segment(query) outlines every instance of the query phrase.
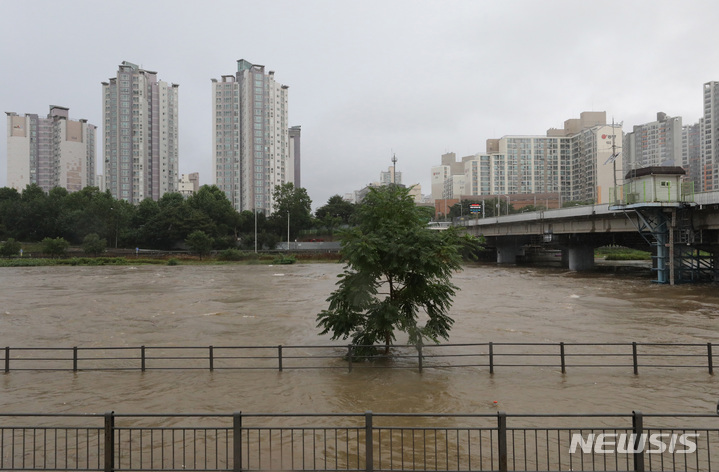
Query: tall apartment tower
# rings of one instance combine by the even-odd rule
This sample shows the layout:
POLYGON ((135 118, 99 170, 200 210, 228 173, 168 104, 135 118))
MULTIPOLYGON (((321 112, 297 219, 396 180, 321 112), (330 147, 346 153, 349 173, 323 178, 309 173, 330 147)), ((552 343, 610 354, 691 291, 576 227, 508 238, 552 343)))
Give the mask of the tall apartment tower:
POLYGON ((137 203, 147 198, 158 200, 165 192, 177 192, 179 159, 178 120, 178 85, 159 81, 156 72, 145 70, 127 61, 122 61, 116 76, 102 83, 104 105, 103 110, 104 134, 104 171, 106 187, 115 198, 137 203))
POLYGON ((685 169, 687 179, 693 183, 695 191, 701 191, 701 144, 700 123, 682 126, 682 153, 681 166, 685 169))
MULTIPOLYGON (((237 61, 237 72, 233 75, 223 75, 220 80, 212 79, 212 109, 213 165, 216 185, 221 188, 238 211, 259 210, 269 214, 273 211, 272 193, 276 185, 287 183, 297 183, 295 157, 291 155, 288 125, 288 87, 275 81, 273 71, 265 72, 265 66, 253 64, 242 59, 237 61)), ((299 156, 299 129, 292 133, 297 136, 293 146, 294 155, 299 156)))
POLYGON ((34 114, 26 114, 22 117, 12 112, 7 112, 7 186, 22 191, 29 184, 38 184, 43 190, 48 191, 55 187, 61 187, 73 192, 95 184, 96 160, 96 127, 83 119, 78 121, 69 119, 69 108, 50 106, 50 111, 46 119, 34 114))
POLYGON ((293 126, 289 128, 289 163, 293 166, 294 184, 295 188, 301 187, 301 126, 293 126))
POLYGON ((624 154, 624 174, 643 167, 680 165, 682 161, 682 117, 670 117, 662 112, 658 112, 656 121, 640 125, 635 125, 632 132, 626 134, 624 138, 623 150, 624 154))
POLYGON ((700 120, 701 145, 700 150, 702 191, 709 191, 719 189, 719 82, 713 81, 704 84, 703 95, 703 116, 700 120))

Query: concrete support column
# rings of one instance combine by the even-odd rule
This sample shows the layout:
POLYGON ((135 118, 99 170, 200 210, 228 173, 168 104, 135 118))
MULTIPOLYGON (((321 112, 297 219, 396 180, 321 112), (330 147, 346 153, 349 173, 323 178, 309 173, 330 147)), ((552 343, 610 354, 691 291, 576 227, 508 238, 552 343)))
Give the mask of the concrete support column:
POLYGON ((521 254, 521 245, 514 243, 506 243, 501 245, 497 244, 497 264, 516 264, 517 256, 521 254))
POLYGON ((569 270, 576 271, 580 271, 591 270, 594 266, 594 248, 591 246, 573 246, 568 248, 568 262, 569 270))

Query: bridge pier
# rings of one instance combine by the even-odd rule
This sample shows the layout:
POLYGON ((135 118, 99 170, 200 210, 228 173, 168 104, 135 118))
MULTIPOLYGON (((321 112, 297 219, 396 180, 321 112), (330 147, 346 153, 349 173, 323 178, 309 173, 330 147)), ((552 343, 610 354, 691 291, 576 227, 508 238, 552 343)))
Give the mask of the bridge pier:
POLYGON ((576 271, 582 271, 591 270, 594 266, 594 250, 593 246, 585 245, 579 246, 571 246, 567 248, 567 258, 569 270, 576 271))
POLYGON ((496 248, 497 254, 497 264, 516 264, 517 256, 523 254, 522 246, 517 243, 505 243, 503 244, 497 244, 496 248))

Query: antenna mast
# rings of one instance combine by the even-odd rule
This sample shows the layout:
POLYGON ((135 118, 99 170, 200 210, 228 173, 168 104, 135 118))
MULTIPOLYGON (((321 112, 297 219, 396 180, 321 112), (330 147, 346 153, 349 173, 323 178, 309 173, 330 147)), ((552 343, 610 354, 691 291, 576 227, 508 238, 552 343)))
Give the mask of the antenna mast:
POLYGON ((391 161, 393 164, 392 182, 395 186, 396 184, 396 163, 397 161, 396 154, 393 153, 393 157, 392 157, 391 161))

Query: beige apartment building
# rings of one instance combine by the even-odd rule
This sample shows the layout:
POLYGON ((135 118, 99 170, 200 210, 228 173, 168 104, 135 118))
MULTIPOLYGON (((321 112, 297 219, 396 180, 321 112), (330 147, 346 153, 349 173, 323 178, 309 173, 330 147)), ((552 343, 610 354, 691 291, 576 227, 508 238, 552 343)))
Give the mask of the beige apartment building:
POLYGON ((265 66, 254 64, 242 59, 237 61, 237 72, 233 75, 224 75, 218 80, 212 78, 212 162, 216 184, 226 195, 238 211, 259 210, 271 215, 273 208, 272 194, 275 186, 290 182, 299 185, 299 172, 294 163, 299 160, 300 144, 300 127, 293 127, 291 142, 288 124, 288 86, 275 82, 274 71, 265 72, 265 66))
POLYGON ((177 191, 179 160, 178 111, 178 85, 158 80, 156 72, 143 69, 132 63, 123 60, 115 76, 102 83, 104 136, 104 172, 106 187, 116 199, 123 199, 137 204, 146 198, 157 200, 165 193, 177 191))
POLYGON ((7 186, 22 191, 28 184, 36 184, 46 191, 56 187, 61 187, 73 192, 95 184, 96 162, 96 127, 85 120, 69 120, 69 108, 51 105, 47 118, 42 118, 35 114, 27 114, 20 116, 13 112, 7 112, 7 186))

